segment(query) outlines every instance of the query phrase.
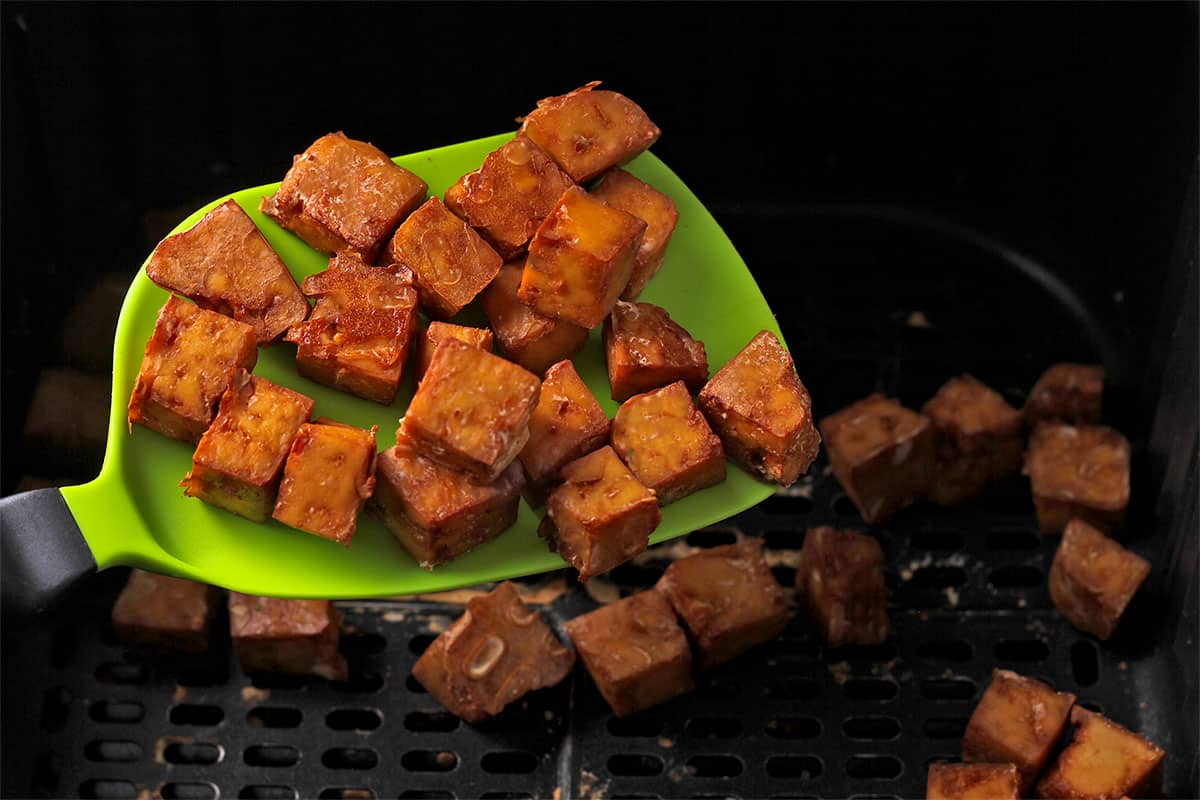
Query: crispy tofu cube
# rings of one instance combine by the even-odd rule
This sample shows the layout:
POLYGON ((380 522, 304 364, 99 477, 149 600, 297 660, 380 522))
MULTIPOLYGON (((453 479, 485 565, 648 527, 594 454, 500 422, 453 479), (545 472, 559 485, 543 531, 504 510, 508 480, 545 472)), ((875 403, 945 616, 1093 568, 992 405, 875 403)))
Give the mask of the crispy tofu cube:
POLYGON ((704 344, 693 338, 687 330, 673 320, 664 308, 648 303, 633 303, 618 301, 605 321, 603 331, 606 361, 613 400, 622 402, 633 396, 681 380, 685 382, 690 393, 700 392, 708 379, 708 363, 704 344))
POLYGON ((128 423, 142 425, 170 438, 196 443, 212 421, 216 406, 238 370, 252 370, 258 359, 254 328, 223 315, 203 309, 172 295, 159 312, 153 334, 147 343, 143 360, 131 396, 128 408, 128 423))
POLYGON ((565 626, 580 658, 615 715, 624 717, 688 692, 694 688, 688 642, 667 599, 657 591, 644 591, 571 620, 565 626))
POLYGON ((928 495, 932 501, 943 506, 952 506, 982 494, 988 486, 1018 472, 1022 462, 1025 440, 1024 426, 1020 412, 1008 405, 1001 395, 973 377, 965 374, 946 382, 922 408, 922 412, 933 423, 936 445, 936 468, 928 495))
POLYGON ((666 249, 678 221, 678 212, 675 204, 668 196, 620 169, 614 169, 606 173, 601 184, 590 193, 610 205, 647 222, 647 228, 636 256, 632 275, 621 297, 629 301, 636 300, 649 281, 657 274, 664 260, 666 249))
POLYGON ((272 516, 286 525, 349 546, 356 530, 358 512, 373 492, 376 426, 369 431, 321 418, 315 423, 306 423, 301 426, 294 440, 286 462, 276 504, 272 516))
POLYGON ((696 403, 721 440, 726 454, 748 471, 764 479, 788 486, 805 473, 819 452, 821 438, 813 423, 810 397, 796 372, 793 360, 774 334, 763 330, 711 378, 699 393, 696 403))
POLYGON ((539 613, 525 604, 512 583, 506 581, 484 596, 471 598, 462 616, 434 640, 414 665, 413 676, 440 703, 456 716, 473 723, 498 714, 507 706, 531 691, 559 684, 570 672, 575 660, 574 652, 560 643, 539 613))
POLYGON ((777 637, 787 625, 789 617, 785 595, 763 557, 763 545, 761 539, 747 539, 735 544, 710 548, 670 563, 655 589, 665 595, 683 623, 693 644, 696 664, 700 669, 727 662, 752 647, 777 637))
POLYGON ((647 224, 642 220, 592 197, 577 186, 567 190, 536 232, 531 242, 518 295, 521 301, 543 315, 569 321, 590 329, 602 324, 629 281, 647 224))
POLYGON ((1040 681, 1022 676, 1012 671, 995 669, 991 682, 972 714, 962 740, 962 757, 964 762, 1013 763, 1019 772, 1021 796, 1025 796, 1063 734, 1075 696, 1066 692, 1057 692, 1040 681))
POLYGON ((407 266, 414 273, 422 308, 433 317, 448 318, 456 314, 480 293, 494 278, 502 265, 502 258, 476 231, 453 213, 435 196, 410 215, 399 227, 389 245, 389 254, 392 261, 407 266))
POLYGON ((808 529, 797 566, 795 584, 799 602, 818 629, 829 648, 849 644, 880 645, 887 637, 890 625, 887 611, 888 595, 882 569, 883 553, 879 543, 868 534, 824 526, 808 529))
POLYGON ((314 401, 302 394, 242 371, 223 395, 216 418, 202 437, 193 458, 192 469, 180 484, 185 488, 185 494, 255 521, 264 522, 271 517, 284 465, 299 427, 310 420, 314 401))
POLYGON ((368 266, 350 253, 339 253, 330 260, 328 269, 303 279, 304 292, 318 300, 309 319, 289 331, 286 340, 297 344, 297 366, 300 374, 319 383, 386 405, 394 400, 417 327, 417 294, 407 268, 391 270, 368 266))
POLYGON ((396 228, 425 198, 428 186, 419 176, 393 163, 381 150, 368 143, 348 138, 341 131, 320 137, 303 153, 296 156, 277 192, 261 201, 260 210, 317 250, 328 253, 347 251, 371 265, 396 228))
POLYGON ((1129 500, 1131 451, 1129 441, 1116 430, 1101 426, 1040 423, 1030 439, 1023 471, 1030 479, 1039 526, 1044 533, 1059 534, 1071 518, 1077 517, 1106 533, 1113 531, 1122 523, 1129 500))
POLYGON ((825 418, 820 424, 834 474, 865 520, 872 525, 882 524, 927 494, 936 469, 936 446, 933 427, 929 419, 880 394, 873 394, 825 418))
POLYGON ((1019 800, 1019 776, 1014 764, 990 764, 934 763, 929 766, 926 795, 927 800, 1019 800))
POLYGON ((202 583, 133 569, 112 610, 111 620, 114 632, 123 643, 155 651, 194 654, 204 653, 209 649, 210 630, 218 596, 216 588, 202 583))
POLYGON ((421 445, 426 456, 448 467, 466 472, 482 483, 494 482, 514 460, 529 439, 529 421, 539 396, 540 380, 526 370, 493 354, 454 339, 445 339, 437 348, 429 367, 410 404, 404 423, 407 433, 421 445))
POLYGON ((1069 798, 1081 800, 1107 800, 1111 798, 1137 798, 1160 797, 1162 792, 1162 766, 1165 755, 1164 751, 1143 737, 1129 731, 1098 714, 1076 707, 1070 714, 1075 727, 1073 738, 1037 785, 1037 796, 1043 798, 1069 798))
POLYGON ((1103 640, 1110 638, 1130 600, 1149 574, 1151 567, 1148 561, 1123 547, 1080 519, 1072 519, 1065 528, 1050 571, 1049 589, 1053 602, 1061 614, 1076 627, 1103 640))
POLYGON ((574 184, 569 176, 559 168, 547 154, 525 136, 518 136, 487 156, 479 169, 464 176, 444 193, 444 200, 447 207, 479 232, 506 261, 527 250, 530 241, 546 216, 554 209, 563 193, 574 184))
POLYGON ((347 663, 339 651, 341 615, 329 600, 317 600, 270 598, 231 592, 228 601, 231 639, 243 671, 247 673, 265 673, 312 674, 331 680, 345 680, 348 673, 347 663))
POLYGON ((563 95, 538 100, 537 108, 524 118, 521 131, 546 151, 577 182, 582 183, 590 180, 610 168, 626 162, 651 146, 662 132, 638 105, 624 95, 608 90, 594 90, 600 82, 594 81, 563 95))
POLYGON ((524 267, 524 261, 506 264, 491 285, 481 294, 481 304, 503 352, 509 359, 536 374, 543 374, 551 365, 571 356, 582 348, 588 337, 588 329, 567 321, 541 315, 519 300, 518 293, 524 267))
POLYGON ((1027 398, 1023 411, 1026 423, 1030 428, 1043 421, 1059 421, 1074 424, 1095 424, 1101 421, 1102 399, 1105 376, 1103 366, 1061 363, 1051 366, 1041 375, 1027 398))
POLYGON ((610 446, 605 446, 564 466, 561 472, 563 483, 552 492, 547 501, 547 515, 538 531, 564 559, 578 570, 581 582, 610 570, 646 549, 649 537, 662 519, 655 492, 642 485, 621 461, 610 446))
POLYGON ((418 382, 422 379, 432 359, 437 346, 444 339, 453 338, 472 346, 491 352, 493 348, 493 332, 487 329, 464 326, 437 321, 433 321, 417 338, 414 373, 418 382))

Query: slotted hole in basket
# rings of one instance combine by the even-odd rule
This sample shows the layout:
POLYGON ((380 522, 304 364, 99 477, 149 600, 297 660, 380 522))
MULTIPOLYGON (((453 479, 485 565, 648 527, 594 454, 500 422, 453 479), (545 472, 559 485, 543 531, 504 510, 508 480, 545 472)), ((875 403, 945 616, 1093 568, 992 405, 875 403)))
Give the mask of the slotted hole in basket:
POLYGON ((726 754, 702 754, 693 756, 687 761, 687 767, 696 777, 705 778, 728 778, 740 776, 744 769, 744 765, 740 758, 726 754))
POLYGON ((1042 585, 1044 581, 1044 576, 1041 570, 1037 567, 1025 565, 1008 565, 992 570, 988 576, 988 582, 995 588, 1004 589, 1028 588, 1042 585))
POLYGON ((369 731, 377 729, 382 723, 382 715, 380 711, 370 708, 348 708, 346 709, 336 709, 329 712, 325 719, 326 726, 333 730, 344 731, 369 731))
POLYGON ((916 652, 918 659, 928 661, 943 661, 961 663, 970 661, 974 655, 971 643, 961 640, 938 639, 925 641, 918 644, 916 652))
POLYGON ((252 727, 261 728, 283 729, 299 727, 302 721, 303 715, 300 709, 291 707, 275 706, 258 706, 248 711, 246 717, 247 724, 252 727))
POLYGON ((339 647, 343 654, 351 658, 377 654, 386 650, 387 640, 383 635, 371 632, 356 632, 343 634, 340 639, 339 647))
POLYGON ((216 726, 224 720, 224 711, 218 706, 206 704, 179 704, 171 708, 169 712, 169 719, 172 724, 192 726, 216 726))
POLYGON ((909 582, 913 585, 921 588, 940 589, 961 586, 967 582, 968 576, 963 568, 955 566, 926 566, 914 571, 909 582))
POLYGON ((437 637, 439 634, 427 633, 421 634, 417 634, 411 637, 408 644, 410 652, 414 655, 421 656, 437 637))
POLYGON ((299 796, 297 791, 291 787, 279 785, 252 785, 241 788, 238 795, 239 800, 295 800, 299 796))
POLYGON ((700 696, 707 699, 731 699, 740 695, 742 691, 742 685, 736 681, 724 678, 704 677, 697 681, 696 693, 700 696))
POLYGON ((136 724, 144 718, 145 708, 141 703, 134 701, 105 700, 92 703, 89 708, 89 715, 93 721, 105 723, 130 724, 136 724))
POLYGON ((852 739, 867 740, 890 740, 899 737, 901 730, 901 726, 898 720, 892 717, 882 716, 858 716, 845 719, 842 726, 845 736, 852 739))
POLYGON ((459 762, 457 754, 449 751, 414 750, 403 753, 401 760, 401 764, 404 769, 411 772, 447 772, 456 768, 459 762))
POLYGON ((799 550, 803 547, 804 532, 800 530, 769 530, 762 535, 765 548, 776 550, 799 550))
POLYGON ((159 791, 159 796, 164 800, 204 800, 208 798, 216 798, 220 795, 217 788, 213 783, 201 782, 169 782, 164 784, 159 791))
POLYGON ((822 731, 822 723, 815 717, 778 717, 768 721, 765 728, 767 735, 774 738, 787 739, 808 739, 820 737, 822 731))
POLYGON ((246 748, 243 754, 243 761, 250 766, 269 768, 284 768, 294 766, 299 760, 299 751, 294 747, 287 745, 254 745, 246 748))
POLYGON ((731 739, 742 735, 743 725, 739 719, 732 717, 698 716, 688 720, 685 727, 686 734, 694 738, 719 739, 731 739))
POLYGON ((843 685, 843 692, 848 698, 856 700, 865 700, 882 702, 894 699, 898 693, 898 687, 895 682, 876 678, 854 678, 846 681, 843 685))
POLYGON ((193 742, 175 741, 167 745, 163 750, 163 758, 169 763, 174 764, 197 765, 210 765, 218 763, 223 757, 223 750, 219 745, 203 742, 193 742))
POLYGON ((724 528, 707 528, 695 531, 687 535, 686 542, 689 546, 701 548, 708 548, 726 545, 735 544, 738 538, 736 530, 724 528))
POLYGON ((651 564, 641 565, 630 562, 626 562, 610 571, 609 576, 610 581, 617 586, 638 589, 647 589, 654 586, 663 575, 663 567, 651 564))
POLYGON ((410 789, 403 792, 398 796, 403 800, 455 800, 455 794, 447 790, 433 789, 410 789))
POLYGON ((1022 640, 1005 640, 997 643, 994 647, 994 656, 998 661, 1007 662, 1036 662, 1045 660, 1049 655, 1049 648, 1045 642, 1037 639, 1024 639, 1022 640))
POLYGON ((496 751, 483 754, 480 765, 484 772, 495 774, 528 774, 534 772, 538 765, 538 758, 535 754, 524 751, 496 751))
POLYGON ((814 679, 791 675, 773 675, 768 679, 767 694, 771 697, 779 699, 811 699, 819 696, 822 690, 820 684, 814 679))
POLYGON ((176 682, 181 686, 192 688, 203 688, 225 685, 229 680, 229 672, 224 664, 208 663, 202 663, 181 665, 175 674, 176 682))
POLYGON ((96 779, 91 779, 80 784, 78 793, 81 798, 104 800, 123 798, 138 798, 137 788, 132 782, 120 780, 96 779))
POLYGON ((931 739, 960 739, 966 729, 967 719, 958 717, 937 717, 927 719, 923 724, 922 729, 925 736, 931 739))
POLYGON ((792 566, 781 565, 777 565, 770 568, 777 582, 784 586, 790 587, 795 585, 796 568, 792 566))
POLYGON ((811 512, 813 505, 811 498, 801 495, 793 495, 775 494, 763 501, 758 508, 768 515, 776 516, 781 515, 802 515, 811 512))
POLYGON ((322 790, 317 797, 323 800, 372 800, 377 797, 374 791, 365 787, 329 787, 322 790))
POLYGON ((459 718, 445 711, 413 711, 406 714, 404 721, 404 728, 416 732, 450 732, 456 730, 459 726, 460 722, 459 718))
POLYGON ((1087 687, 1094 685, 1099 677, 1099 668, 1097 650, 1091 642, 1084 640, 1079 640, 1070 648, 1072 674, 1076 684, 1080 686, 1087 687))
POLYGON ((606 724, 609 734, 618 737, 655 737, 661 734, 665 723, 663 719, 656 714, 644 712, 621 718, 610 716, 606 724))
POLYGON ((827 650, 826 662, 835 663, 842 661, 852 662, 886 663, 896 658, 897 652, 895 644, 887 641, 876 645, 853 644, 827 650))
POLYGON ((990 550, 1005 551, 1030 551, 1038 549, 1041 539, 1037 533, 1023 530, 996 530, 988 533, 985 537, 985 547, 990 550))
POLYGON ((41 710, 40 724, 43 729, 50 732, 58 731, 65 725, 68 718, 72 699, 72 693, 64 687, 52 687, 44 692, 41 710))
POLYGON ((350 770, 369 770, 375 768, 378 763, 378 755, 374 750, 367 748, 359 748, 343 747, 341 748, 331 748, 322 753, 321 762, 327 769, 350 770))
POLYGON ((665 765, 660 757, 649 754, 629 754, 617 754, 610 756, 607 762, 607 769, 610 774, 620 777, 629 776, 655 776, 661 774, 665 765))
POLYGON ((823 763, 818 757, 810 755, 774 755, 766 759, 765 766, 767 774, 772 778, 810 780, 820 777, 823 772, 823 763))
POLYGON ((142 664, 123 662, 105 662, 98 666, 95 672, 95 677, 100 683, 126 685, 137 685, 146 683, 149 678, 149 669, 142 664))
POLYGON ((964 548, 965 540, 962 534, 956 531, 944 530, 936 530, 934 531, 916 531, 911 534, 911 546, 918 549, 941 552, 950 552, 964 548))
POLYGON ((85 758, 94 762, 127 763, 134 762, 141 758, 143 751, 141 746, 135 742, 126 740, 92 740, 85 746, 85 758))
POLYGON ((939 678, 924 680, 921 685, 921 695, 927 699, 938 701, 961 701, 970 700, 975 697, 976 689, 974 682, 966 678, 939 678))
POLYGON ((839 493, 834 499, 832 503, 832 507, 835 512, 842 516, 858 516, 858 510, 849 496, 843 493, 839 493))
POLYGON ((845 771, 848 776, 853 778, 890 780, 899 777, 903 771, 903 763, 893 756, 880 754, 871 754, 867 755, 852 755, 845 761, 845 771))

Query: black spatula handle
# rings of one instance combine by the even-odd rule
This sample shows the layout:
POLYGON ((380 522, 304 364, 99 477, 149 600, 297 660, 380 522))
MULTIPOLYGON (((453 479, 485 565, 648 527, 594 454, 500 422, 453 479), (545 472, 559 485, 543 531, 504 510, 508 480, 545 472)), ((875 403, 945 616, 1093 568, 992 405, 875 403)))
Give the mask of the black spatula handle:
POLYGON ((60 491, 55 488, 47 488, 0 498, 0 596, 5 614, 29 615, 46 610, 74 584, 97 569, 96 561, 60 491))

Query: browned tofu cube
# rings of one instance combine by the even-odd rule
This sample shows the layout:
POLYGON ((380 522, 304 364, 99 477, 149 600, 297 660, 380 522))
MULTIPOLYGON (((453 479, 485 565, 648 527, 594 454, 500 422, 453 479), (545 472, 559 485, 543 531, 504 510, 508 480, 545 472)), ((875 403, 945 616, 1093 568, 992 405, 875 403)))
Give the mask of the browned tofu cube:
POLYGON ((688 692, 694 688, 688 642, 667 599, 657 591, 644 591, 571 620, 565 626, 580 658, 615 715, 624 717, 688 692))
POLYGON ((964 762, 1013 763, 1019 772, 1021 796, 1025 796, 1063 734, 1069 712, 1075 701, 1075 695, 1056 691, 1040 681, 1022 676, 1011 671, 998 669, 993 671, 992 680, 972 714, 962 740, 962 757, 964 762))
POLYGON ((202 583, 133 569, 112 610, 112 624, 115 634, 126 644, 158 651, 191 654, 205 653, 209 648, 210 629, 218 596, 216 588, 202 583))
POLYGON ((1105 641, 1112 635, 1127 605, 1150 572, 1150 563, 1120 545, 1080 519, 1072 519, 1065 528, 1049 575, 1049 590, 1054 603, 1062 615, 1076 627, 1105 641))
POLYGON ((645 222, 590 196, 577 186, 566 191, 538 229, 530 244, 518 297, 542 315, 569 321, 590 329, 602 324, 628 283, 646 226, 645 222))
POLYGON ((678 221, 678 212, 674 202, 666 195, 621 169, 613 169, 607 173, 598 187, 592 190, 592 195, 646 222, 647 228, 636 256, 632 275, 622 295, 622 299, 633 301, 638 297, 647 284, 657 273, 662 266, 667 246, 678 221))
POLYGON ((518 293, 524 267, 524 261, 506 264, 491 285, 481 295, 481 304, 503 352, 509 359, 536 374, 542 374, 553 364, 571 356, 582 348, 588 337, 588 329, 567 321, 541 315, 519 300, 518 293))
POLYGON ((1121 526, 1129 500, 1131 450, 1128 440, 1116 430, 1102 426, 1072 426, 1054 423, 1040 423, 1030 439, 1023 471, 1030 479, 1039 526, 1044 533, 1057 534, 1063 530, 1070 519, 1077 517, 1105 532, 1111 532, 1121 526))
POLYGON ((421 307, 431 316, 447 318, 456 314, 480 293, 494 278, 502 265, 502 258, 476 231, 453 213, 435 196, 410 215, 398 228, 389 246, 389 254, 392 261, 406 266, 413 271, 420 296, 421 307))
POLYGON ((339 651, 341 615, 329 600, 288 599, 263 597, 231 592, 228 600, 231 640, 243 670, 247 673, 267 673, 312 674, 331 680, 345 680, 348 673, 346 661, 339 651))
POLYGON ((704 344, 692 337, 688 331, 671 319, 669 313, 661 307, 645 302, 633 303, 618 301, 605 321, 603 332, 607 368, 613 400, 621 402, 635 395, 682 380, 691 393, 700 392, 708 379, 708 363, 704 344))
POLYGON ((146 266, 147 276, 159 286, 187 297, 203 308, 227 315, 254 328, 258 344, 267 344, 277 339, 290 327, 304 320, 309 310, 308 303, 286 266, 236 200, 230 199, 215 208, 187 231, 168 237, 159 243, 146 266))
POLYGON ((651 146, 662 132, 638 105, 624 95, 608 90, 594 90, 600 82, 594 81, 563 95, 538 100, 537 108, 524 118, 521 131, 546 151, 576 181, 583 184, 610 168, 626 162, 651 146))
POLYGON ((479 232, 506 261, 524 252, 541 223, 555 207, 564 191, 573 185, 571 178, 540 148, 523 135, 518 136, 487 156, 479 169, 464 176, 444 193, 445 205, 479 232))
POLYGON ((528 481, 526 495, 533 507, 542 506, 549 490, 557 483, 563 466, 604 445, 610 432, 610 420, 571 362, 563 360, 546 370, 537 404, 530 419, 530 437, 519 457, 528 481))
POLYGON ((452 338, 489 352, 493 350, 493 332, 487 329, 464 326, 437 321, 433 321, 418 337, 414 365, 414 374, 418 382, 422 379, 432 359, 437 346, 443 339, 452 338))
POLYGON ((206 310, 172 295, 159 312, 154 331, 146 346, 144 356, 128 405, 128 422, 145 426, 168 437, 196 443, 212 421, 218 402, 238 370, 252 370, 257 360, 256 332, 250 326, 214 312, 206 310))
POLYGON ((286 462, 276 504, 272 516, 287 525, 349 546, 356 530, 358 514, 363 504, 371 495, 374 485, 375 436, 377 427, 366 430, 320 418, 316 423, 306 423, 301 426, 294 440, 286 462))
POLYGON ((764 559, 761 539, 747 539, 735 544, 710 548, 671 563, 656 586, 667 598, 684 624, 693 645, 697 667, 704 668, 727 662, 748 649, 777 637, 787 625, 789 615, 784 594, 764 559))
POLYGON ((825 418, 820 425, 834 474, 867 523, 875 525, 881 524, 926 495, 934 475, 936 462, 934 430, 929 419, 880 394, 873 394, 825 418))
POLYGON ((662 506, 700 490, 722 482, 726 476, 725 458, 721 443, 695 405, 683 380, 659 389, 630 397, 618 410, 612 424, 612 447, 640 481, 655 492, 662 506))
POLYGON ((662 519, 655 492, 642 485, 621 461, 611 447, 605 446, 564 466, 561 472, 563 483, 551 493, 547 501, 547 515, 538 531, 564 559, 578 570, 581 581, 608 571, 646 549, 649 537, 662 519))
POLYGON ((300 374, 319 383, 386 405, 394 400, 417 327, 417 293, 412 284, 411 274, 404 268, 393 270, 371 267, 349 253, 339 253, 330 260, 328 269, 303 279, 304 292, 318 300, 309 319, 289 331, 286 340, 297 344, 297 366, 300 374))
POLYGON ((879 543, 867 533, 823 527, 809 528, 806 534, 797 566, 795 584, 799 603, 817 627, 829 647, 851 644, 873 645, 882 643, 889 633, 888 595, 883 572, 883 554, 879 543))
POLYGON ((1127 730, 1098 714, 1076 707, 1070 714, 1075 727, 1073 738, 1037 785, 1037 796, 1043 798, 1069 798, 1073 800, 1106 800, 1120 798, 1139 798, 1160 797, 1162 793, 1162 766, 1165 755, 1164 751, 1143 737, 1127 730))
POLYGON ((797 375, 792 358, 773 333, 762 331, 712 377, 699 393, 696 403, 721 440, 726 454, 745 469, 762 478, 787 486, 804 474, 818 454, 821 438, 813 423, 810 396, 797 375))
POLYGON ((194 455, 191 470, 181 483, 185 494, 255 521, 263 522, 269 519, 274 506, 284 464, 300 426, 309 420, 313 407, 312 399, 260 377, 241 371, 223 395, 216 418, 202 437, 194 455))
POLYGON ((440 343, 408 409, 404 422, 408 434, 421 446, 426 456, 446 466, 469 473, 479 482, 492 483, 513 461, 529 439, 529 421, 539 395, 540 380, 526 370, 493 354, 454 339, 446 339, 440 343))
POLYGON ((435 699, 455 715, 469 722, 477 722, 500 713, 505 707, 531 691, 559 684, 570 672, 575 660, 574 652, 560 643, 537 611, 526 606, 512 583, 505 581, 488 594, 470 599, 463 615, 432 642, 414 666, 413 675, 435 699))
POLYGON ((927 800, 1019 800, 1019 776, 1014 764, 992 764, 934 763, 929 766, 926 795, 927 800))
POLYGON ((922 408, 922 412, 933 423, 936 445, 936 467, 928 498, 941 506, 952 506, 982 494, 990 485, 1018 472, 1021 466, 1025 441, 1024 426, 1020 412, 1008 405, 1001 395, 970 375, 964 375, 947 381, 922 408))
POLYGON ((348 251, 371 265, 400 222, 422 203, 427 193, 427 184, 415 174, 395 164, 380 150, 369 143, 348 138, 341 131, 321 137, 295 159, 275 195, 263 198, 259 208, 283 227, 291 231, 315 249, 328 253, 348 251))
POLYGON ((1076 424, 1095 424, 1101 421, 1103 388, 1105 376, 1103 366, 1061 363, 1051 366, 1041 375, 1027 398, 1023 411, 1026 422, 1032 428, 1040 421, 1058 421, 1076 424))

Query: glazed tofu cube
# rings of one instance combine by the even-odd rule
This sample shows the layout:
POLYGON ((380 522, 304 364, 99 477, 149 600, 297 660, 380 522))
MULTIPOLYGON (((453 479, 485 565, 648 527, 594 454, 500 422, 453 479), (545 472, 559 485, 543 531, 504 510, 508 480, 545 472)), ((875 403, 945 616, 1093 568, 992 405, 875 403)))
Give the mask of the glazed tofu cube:
POLYGON ((212 421, 217 404, 238 370, 252 370, 257 360, 257 341, 253 327, 205 309, 172 295, 159 312, 153 334, 147 343, 143 360, 131 396, 128 408, 128 423, 142 425, 170 438, 196 443, 212 421))
POLYGON ((820 425, 834 474, 867 523, 881 525, 928 493, 936 467, 936 447, 933 427, 929 419, 880 394, 873 394, 825 418, 820 425))
POLYGON ((537 108, 524 118, 521 131, 546 151, 578 183, 588 181, 614 166, 625 163, 652 145, 662 133, 638 105, 624 95, 608 90, 596 90, 597 80, 565 94, 538 100, 537 108))
POLYGON ((571 620, 566 625, 567 631, 583 663, 615 715, 624 717, 688 692, 694 688, 691 670, 691 657, 686 636, 666 598, 656 591, 644 591, 571 620))
POLYGON ((592 195, 612 206, 633 215, 648 224, 636 257, 632 275, 622 295, 623 300, 635 301, 649 281, 654 277, 662 266, 667 246, 678 221, 678 212, 674 202, 666 195, 621 169, 613 169, 606 174, 599 186, 592 191, 592 195))
POLYGON ((454 339, 445 339, 437 348, 429 367, 410 404, 404 423, 409 435, 422 447, 426 456, 448 467, 469 473, 476 481, 487 484, 495 481, 515 459, 529 438, 529 421, 539 395, 540 381, 526 370, 493 354, 454 339))
POLYGON ((990 764, 934 763, 929 766, 926 795, 927 800, 1019 800, 1019 776, 1014 764, 990 764))
POLYGON ((435 196, 410 215, 398 228, 388 248, 391 261, 407 266, 414 273, 422 308, 431 316, 447 318, 456 314, 472 300, 493 280, 502 265, 502 258, 477 232, 453 213, 435 196))
POLYGON ((564 559, 578 570, 581 581, 608 571, 646 549, 649 537, 662 519, 655 493, 637 480, 609 446, 605 446, 564 466, 561 472, 563 483, 551 493, 547 501, 547 515, 538 531, 564 559))
POLYGON ((1031 427, 1042 421, 1059 421, 1074 424, 1095 424, 1101 421, 1103 388, 1105 376, 1103 366, 1061 363, 1051 366, 1041 375, 1027 398, 1023 411, 1027 425, 1031 427))
POLYGON ((263 597, 231 592, 228 601, 231 639, 243 671, 247 673, 265 673, 278 672, 303 675, 312 674, 331 680, 345 680, 348 672, 346 661, 339 651, 341 615, 329 600, 288 599, 263 597))
POLYGON ((518 136, 487 156, 479 169, 464 176, 445 192, 444 200, 447 207, 479 232, 506 261, 525 251, 541 223, 557 204, 560 197, 574 183, 544 151, 523 135, 518 136))
POLYGON ((735 544, 711 548, 670 563, 655 589, 664 594, 684 624, 694 648, 695 660, 700 669, 727 662, 748 649, 778 636, 786 626, 789 616, 785 596, 764 559, 762 540, 747 539, 735 544))
POLYGON ((314 402, 304 395, 242 370, 223 395, 216 418, 202 437, 193 458, 192 469, 181 483, 185 494, 255 521, 264 522, 271 517, 284 465, 299 427, 310 420, 314 402))
POLYGON ((286 525, 349 546, 356 530, 358 512, 374 490, 375 426, 368 431, 321 418, 315 423, 306 423, 301 426, 294 440, 286 462, 276 504, 272 516, 286 525))
POLYGON ((1030 479, 1039 526, 1044 533, 1059 534, 1070 520, 1077 517, 1105 532, 1111 532, 1122 524, 1129 499, 1131 450, 1128 440, 1116 430, 1102 426, 1072 426, 1054 423, 1040 423, 1030 439, 1023 471, 1030 479))
POLYGON ((260 202, 261 211, 316 249, 328 253, 347 251, 371 265, 401 221, 422 203, 427 193, 427 184, 415 174, 395 164, 380 150, 369 143, 348 138, 341 131, 320 137, 303 153, 297 156, 276 193, 260 202))
POLYGON ((869 535, 858 531, 836 530, 830 527, 818 527, 807 530, 796 571, 796 589, 799 602, 816 626, 829 648, 851 644, 873 645, 883 643, 889 632, 888 595, 882 568, 883 554, 879 543, 869 535))
POLYGON ((560 643, 539 613, 525 604, 512 583, 505 581, 486 595, 469 600, 464 614, 432 642, 414 666, 413 675, 435 699, 456 716, 473 723, 498 714, 507 706, 532 691, 558 684, 569 674, 575 660, 574 652, 560 643))
POLYGON ((1162 793, 1162 766, 1165 755, 1164 751, 1143 737, 1129 731, 1098 714, 1076 707, 1070 714, 1075 727, 1073 738, 1037 785, 1037 796, 1043 798, 1078 798, 1082 800, 1106 800, 1110 798, 1137 798, 1160 797, 1162 793))
POLYGON ((437 321, 433 321, 417 338, 414 372, 417 382, 423 378, 438 344, 445 339, 452 338, 483 350, 491 352, 493 348, 493 332, 487 329, 464 326, 437 321))
POLYGON ((161 287, 192 299, 200 307, 227 315, 254 328, 259 345, 276 341, 290 327, 304 320, 310 310, 307 301, 288 269, 250 218, 234 200, 230 199, 213 209, 189 230, 166 238, 157 246, 146 266, 147 277, 161 287))
POLYGON ((666 505, 692 493, 722 482, 726 476, 725 458, 721 443, 695 405, 683 380, 659 389, 630 397, 618 410, 612 424, 612 446, 640 482, 656 492, 660 505, 666 505))
POLYGON ((1065 692, 1057 692, 1042 682, 1010 671, 997 669, 993 671, 992 681, 981 698, 969 721, 962 740, 962 757, 964 762, 1013 763, 1019 772, 1021 796, 1025 796, 1063 734, 1075 696, 1065 692))
POLYGON ((818 454, 821 439, 813 423, 810 396, 797 375, 792 358, 773 333, 762 331, 712 377, 699 393, 697 405, 721 440, 726 454, 748 471, 766 480, 789 486, 804 474, 818 454))
POLYGON ((552 365, 545 373, 538 401, 530 420, 530 439, 518 456, 528 480, 526 495, 533 507, 542 506, 549 490, 557 483, 563 466, 603 446, 608 439, 610 420, 571 362, 565 360, 552 365))
POLYGON ((602 324, 628 283, 646 226, 644 221, 592 197, 577 186, 566 191, 538 229, 530 243, 519 293, 520 300, 542 315, 569 321, 590 329, 602 324))
POLYGON ((213 586, 192 581, 133 569, 112 610, 112 627, 119 639, 126 644, 156 651, 190 654, 204 653, 209 649, 210 629, 219 593, 213 586))
POLYGON ((542 374, 552 365, 571 356, 582 348, 588 337, 588 330, 573 323, 541 315, 519 300, 518 293, 524 267, 524 261, 509 263, 503 267, 497 277, 481 296, 482 307, 506 357, 535 374, 542 374))
POLYGON ((618 301, 605 321, 603 331, 606 362, 613 399, 622 402, 635 395, 682 380, 690 393, 700 392, 708 379, 708 363, 704 344, 693 338, 687 330, 672 320, 665 309, 649 303, 633 303, 618 301))
POLYGON ((1150 572, 1150 563, 1120 545, 1080 519, 1072 519, 1065 528, 1049 575, 1049 590, 1054 603, 1062 615, 1076 627, 1105 641, 1112 635, 1127 605, 1150 572))
POLYGON ((922 408, 922 412, 933 423, 936 445, 936 468, 928 495, 932 501, 943 506, 952 506, 982 494, 988 486, 1018 472, 1022 462, 1025 441, 1024 426, 1020 412, 1008 405, 1001 395, 970 375, 964 375, 947 381, 922 408))

